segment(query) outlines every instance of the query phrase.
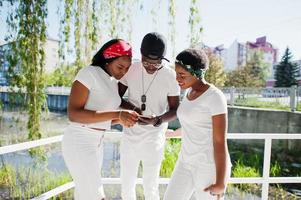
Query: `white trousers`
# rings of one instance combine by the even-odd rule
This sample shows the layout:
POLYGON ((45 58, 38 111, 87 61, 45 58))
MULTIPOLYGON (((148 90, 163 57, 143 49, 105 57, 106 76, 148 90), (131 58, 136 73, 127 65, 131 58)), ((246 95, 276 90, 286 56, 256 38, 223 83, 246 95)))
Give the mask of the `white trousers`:
POLYGON ((161 162, 163 158, 164 148, 164 142, 160 144, 154 142, 139 144, 128 141, 124 136, 121 141, 121 151, 120 160, 122 189, 121 190, 121 195, 123 200, 136 200, 136 182, 139 165, 142 160, 143 172, 143 185, 145 200, 160 200, 159 193, 159 175, 161 162))
MULTIPOLYGON (((192 167, 179 161, 177 161, 175 168, 172 174, 171 179, 168 185, 167 189, 165 193, 164 200, 188 200, 192 197, 193 193, 196 200, 217 200, 217 196, 213 196, 208 192, 204 192, 203 190, 215 182, 216 179, 215 166, 211 167, 192 167)), ((231 169, 229 169, 227 173, 227 177, 230 177, 230 173, 231 169)), ((222 199, 224 198, 219 198, 222 199)))
POLYGON ((74 196, 75 200, 99 200, 105 197, 103 189, 101 178, 101 169, 103 157, 103 140, 104 132, 99 131, 83 127, 68 126, 65 131, 62 142, 62 151, 65 162, 67 166, 75 184, 75 191, 74 196))

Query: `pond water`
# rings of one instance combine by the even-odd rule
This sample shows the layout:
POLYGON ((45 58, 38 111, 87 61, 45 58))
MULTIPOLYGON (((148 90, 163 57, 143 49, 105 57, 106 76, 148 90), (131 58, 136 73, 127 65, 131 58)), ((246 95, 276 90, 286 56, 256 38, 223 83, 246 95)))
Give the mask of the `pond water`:
MULTIPOLYGON (((0 125, 0 138, 1 146, 27 141, 26 122, 26 117, 20 113, 10 112, 3 113, 0 125)), ((66 114, 62 113, 50 113, 47 115, 43 116, 43 119, 41 123, 41 128, 43 133, 43 137, 48 137, 52 136, 61 135, 66 127, 68 126, 68 120, 66 114)), ((119 176, 119 170, 116 170, 113 175, 112 168, 119 169, 119 142, 106 140, 104 147, 104 155, 103 172, 105 176, 115 177, 119 176)), ((58 142, 57 144, 48 145, 46 148, 47 150, 46 157, 47 155, 47 167, 50 171, 54 171, 59 173, 67 171, 61 152, 61 146, 58 142)), ((32 159, 27 151, 21 151, 19 152, 11 153, 2 155, 2 162, 18 167, 23 166, 27 166, 35 162, 33 157, 32 159)))

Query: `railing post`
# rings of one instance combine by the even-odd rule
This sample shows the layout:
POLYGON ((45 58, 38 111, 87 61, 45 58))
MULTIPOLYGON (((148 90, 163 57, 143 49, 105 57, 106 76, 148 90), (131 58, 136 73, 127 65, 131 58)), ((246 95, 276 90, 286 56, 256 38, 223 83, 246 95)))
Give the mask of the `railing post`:
POLYGON ((234 94, 235 92, 235 88, 233 85, 230 89, 230 105, 233 106, 234 106, 235 98, 234 94))
POLYGON ((292 87, 291 85, 290 92, 290 107, 292 112, 296 111, 296 101, 297 87, 298 86, 294 85, 292 87))
POLYGON ((269 191, 269 187, 270 169, 271 151, 272 143, 272 139, 270 138, 266 138, 265 141, 264 150, 264 154, 263 171, 263 179, 265 180, 263 184, 262 185, 262 200, 268 200, 269 191))

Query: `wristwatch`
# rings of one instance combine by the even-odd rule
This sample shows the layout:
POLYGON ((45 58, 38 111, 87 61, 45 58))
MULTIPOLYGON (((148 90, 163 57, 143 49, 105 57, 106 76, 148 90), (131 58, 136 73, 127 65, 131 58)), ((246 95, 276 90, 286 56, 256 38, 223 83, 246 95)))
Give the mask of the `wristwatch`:
POLYGON ((155 127, 159 127, 162 123, 162 118, 163 117, 159 116, 155 118, 157 118, 157 119, 153 126, 155 127))

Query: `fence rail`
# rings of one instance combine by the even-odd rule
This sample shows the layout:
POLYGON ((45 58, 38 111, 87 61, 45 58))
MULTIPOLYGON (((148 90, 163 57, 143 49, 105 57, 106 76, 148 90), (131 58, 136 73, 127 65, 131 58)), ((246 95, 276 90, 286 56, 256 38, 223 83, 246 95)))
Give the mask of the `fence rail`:
MULTIPOLYGON (((227 139, 233 139, 237 140, 246 139, 256 139, 265 141, 264 146, 263 177, 245 178, 230 178, 229 183, 237 184, 238 183, 257 183, 262 184, 262 199, 267 200, 268 196, 269 184, 274 183, 301 183, 301 177, 270 177, 270 164, 271 154, 272 140, 276 139, 287 140, 297 139, 300 140, 301 138, 301 133, 292 134, 286 133, 275 134, 261 133, 231 133, 227 135, 227 139)), ((0 155, 25 150, 36 147, 61 142, 62 138, 62 135, 28 142, 27 142, 0 147, 0 155)), ((33 198, 35 200, 43 200, 48 199, 57 195, 74 187, 73 181, 65 184, 47 192, 37 197, 33 198)), ((103 178, 103 184, 121 184, 120 178, 103 178)), ((106 132, 105 138, 114 139, 120 139, 122 134, 119 132, 106 132)), ((160 178, 159 181, 160 184, 168 184, 170 178, 160 178)), ((142 184, 142 180, 141 178, 137 180, 137 184, 142 184)))
MULTIPOLYGON (((292 111, 297 111, 297 103, 301 104, 301 87, 293 86, 289 88, 244 88, 226 87, 220 88, 224 93, 227 99, 229 105, 234 106, 236 105, 249 107, 245 102, 248 101, 256 101, 261 102, 276 103, 287 107, 292 111)), ((48 96, 47 101, 48 107, 53 110, 58 110, 65 111, 67 108, 68 97, 70 93, 70 87, 45 87, 45 92, 48 96)), ((8 94, 14 91, 17 92, 19 88, 11 88, 7 86, 0 86, 0 99, 4 102, 9 102, 8 94)), ((24 88, 22 91, 24 92, 24 88)))
POLYGON ((242 103, 247 100, 263 102, 277 103, 285 106, 289 107, 291 111, 296 111, 297 109, 297 104, 301 102, 301 87, 293 86, 292 87, 284 88, 243 88, 227 87, 221 88, 221 89, 226 97, 228 102, 231 106, 238 105, 242 103))

